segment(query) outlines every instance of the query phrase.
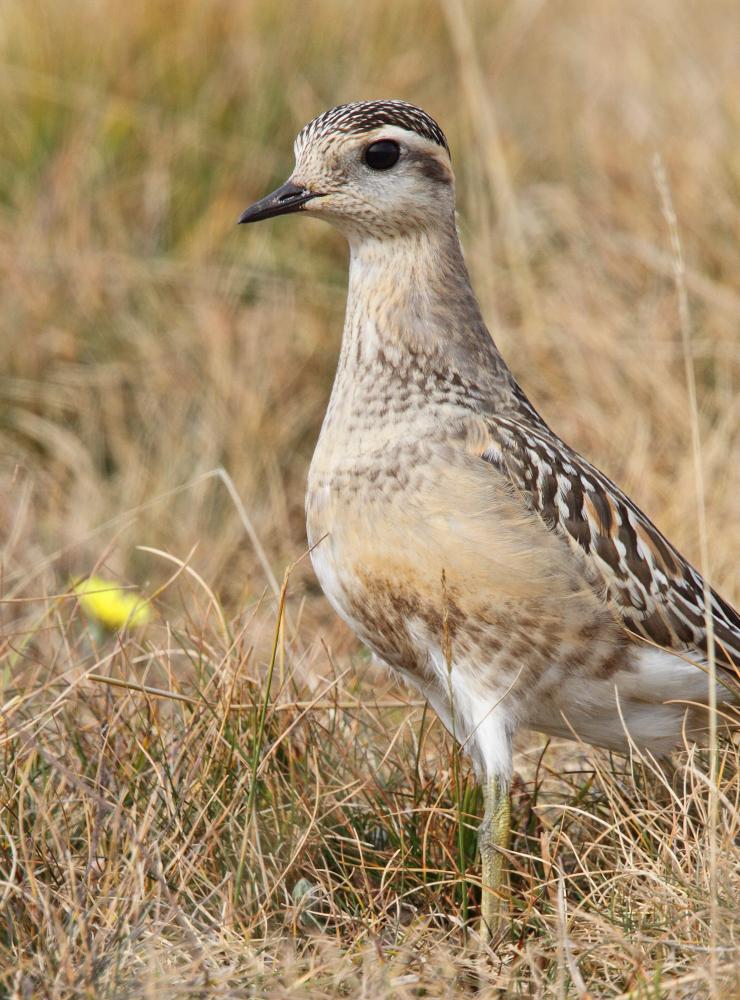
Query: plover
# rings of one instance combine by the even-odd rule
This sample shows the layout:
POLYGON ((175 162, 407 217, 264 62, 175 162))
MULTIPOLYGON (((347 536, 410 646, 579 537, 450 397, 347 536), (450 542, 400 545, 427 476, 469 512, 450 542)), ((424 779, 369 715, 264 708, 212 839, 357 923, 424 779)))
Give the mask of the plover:
POLYGON ((667 755, 685 732, 697 734, 707 723, 697 705, 707 701, 707 618, 711 619, 718 670, 717 700, 728 701, 740 661, 740 616, 714 591, 705 615, 703 578, 628 497, 601 472, 564 443, 539 415, 503 360, 481 316, 462 254, 456 228, 454 180, 447 140, 437 123, 420 109, 397 99, 344 104, 319 115, 301 130, 295 142, 295 168, 287 183, 243 212, 240 223, 298 212, 328 221, 346 236, 350 249, 348 301, 336 378, 308 476, 306 503, 307 531, 314 568, 327 598, 360 638, 404 680, 419 689, 472 758, 484 790, 485 814, 480 833, 483 935, 496 931, 503 899, 502 851, 508 845, 512 736, 520 726, 620 751, 632 742, 658 755, 667 755))

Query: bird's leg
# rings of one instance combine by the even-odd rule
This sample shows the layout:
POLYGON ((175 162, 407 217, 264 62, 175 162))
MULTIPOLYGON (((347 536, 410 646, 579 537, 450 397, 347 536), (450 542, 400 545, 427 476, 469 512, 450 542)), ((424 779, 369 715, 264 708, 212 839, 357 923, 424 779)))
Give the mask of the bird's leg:
POLYGON ((504 868, 504 851, 508 848, 510 825, 510 800, 508 783, 498 776, 487 776, 484 786, 485 813, 479 832, 479 847, 482 869, 481 923, 480 932, 481 944, 485 947, 497 935, 500 922, 504 913, 507 877, 504 868))

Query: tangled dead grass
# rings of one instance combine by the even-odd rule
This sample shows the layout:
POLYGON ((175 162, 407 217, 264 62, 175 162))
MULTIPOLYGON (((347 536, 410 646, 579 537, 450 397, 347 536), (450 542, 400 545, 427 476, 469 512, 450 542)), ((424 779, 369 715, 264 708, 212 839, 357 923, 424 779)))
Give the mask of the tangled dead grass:
POLYGON ((682 757, 676 787, 640 761, 616 761, 573 746, 546 747, 537 738, 522 741, 515 785, 510 937, 497 951, 497 963, 481 970, 466 920, 474 921, 479 893, 475 847, 479 792, 428 710, 399 696, 369 664, 314 662, 286 624, 278 630, 266 665, 251 644, 268 609, 257 606, 225 622, 200 587, 184 589, 182 627, 167 619, 147 628, 146 638, 121 633, 98 642, 70 599, 41 601, 48 614, 23 640, 16 634, 10 667, 23 673, 23 686, 7 685, 3 740, 3 963, 7 995, 94 996, 455 996, 475 984, 484 996, 526 988, 538 996, 702 996, 712 976, 718 995, 732 996, 736 972, 740 775, 737 746, 725 745, 720 753, 717 907, 710 908, 707 759, 693 748, 682 757), (298 684, 289 664, 312 670, 313 686, 298 684))
POLYGON ((565 5, 369 1, 353 10, 335 0, 306 5, 162 3, 6 3, 0 16, 0 459, 2 750, 0 989, 11 997, 382 996, 688 997, 737 996, 740 879, 738 746, 720 746, 716 824, 709 825, 708 755, 687 747, 671 785, 648 765, 526 735, 521 738, 514 797, 511 934, 492 966, 479 966, 469 939, 478 901, 475 831, 481 804, 469 771, 427 709, 387 683, 327 609, 303 557, 302 483, 331 381, 343 306, 345 259, 340 241, 317 224, 279 224, 245 235, 232 225, 241 208, 288 175, 293 132, 317 111, 344 99, 393 95, 415 100, 440 118, 452 144, 468 260, 494 335, 533 399, 556 429, 620 482, 689 556, 700 553, 690 423, 669 241, 652 165, 656 151, 663 157, 684 242, 713 581, 731 598, 738 598, 737 392, 740 252, 735 223, 740 185, 739 10, 734 2, 565 5), (84 617, 70 581, 92 572, 136 586, 153 600, 154 619, 141 628, 108 633, 84 617), (295 562, 281 610, 279 581, 295 562))

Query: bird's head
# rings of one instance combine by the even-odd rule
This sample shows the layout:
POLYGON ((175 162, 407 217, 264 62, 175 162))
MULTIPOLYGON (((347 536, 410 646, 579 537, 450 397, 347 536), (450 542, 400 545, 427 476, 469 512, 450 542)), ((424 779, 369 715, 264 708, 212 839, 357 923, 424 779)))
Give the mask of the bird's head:
POLYGON ((454 223, 454 181, 446 138, 434 120, 420 109, 400 100, 353 102, 333 108, 309 122, 297 136, 294 147, 296 163, 290 178, 279 188, 248 208, 238 221, 246 223, 300 211, 327 220, 351 239, 391 237, 417 230, 454 223))

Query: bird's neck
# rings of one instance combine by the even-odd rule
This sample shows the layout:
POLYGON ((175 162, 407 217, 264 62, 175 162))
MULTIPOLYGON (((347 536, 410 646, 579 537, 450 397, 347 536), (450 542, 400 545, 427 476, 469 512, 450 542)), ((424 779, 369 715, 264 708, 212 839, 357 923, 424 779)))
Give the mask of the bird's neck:
POLYGON ((451 220, 449 226, 381 238, 364 237, 350 240, 351 251, 348 298, 339 371, 380 363, 403 367, 415 364, 453 370, 460 374, 500 382, 511 377, 484 323, 471 284, 454 225, 451 220))

